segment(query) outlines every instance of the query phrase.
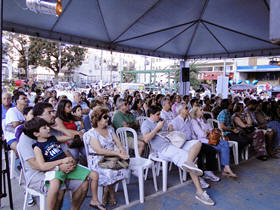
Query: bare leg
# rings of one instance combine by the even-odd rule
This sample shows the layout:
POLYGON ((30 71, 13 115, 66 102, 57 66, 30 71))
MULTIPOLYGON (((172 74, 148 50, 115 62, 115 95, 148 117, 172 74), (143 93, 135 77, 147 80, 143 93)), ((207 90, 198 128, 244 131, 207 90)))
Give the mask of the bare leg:
POLYGON ((95 205, 99 207, 99 209, 106 209, 99 205, 101 204, 98 199, 97 191, 98 187, 98 173, 94 171, 90 171, 92 172, 87 176, 91 179, 91 181, 90 185, 92 194, 92 198, 90 202, 91 205, 95 205))
POLYGON ((57 200, 59 192, 60 184, 60 180, 56 179, 54 179, 50 181, 50 184, 47 195, 47 208, 48 210, 52 210, 56 208, 57 200))
POLYGON ((142 141, 138 141, 138 151, 140 156, 141 156, 143 152, 145 147, 145 143, 142 141))
POLYGON ((88 182, 86 179, 80 186, 72 195, 72 205, 71 210, 77 210, 79 209, 87 194, 88 186, 88 182))
POLYGON ((201 186, 198 176, 192 173, 189 173, 196 189, 196 193, 199 194, 201 194, 203 191, 201 187, 201 186))
POLYGON ((57 205, 56 210, 60 210, 62 208, 63 200, 65 192, 65 190, 62 190, 58 192, 57 203, 57 205))
POLYGON ((193 162, 199 153, 201 148, 202 144, 203 143, 199 142, 198 143, 191 147, 191 148, 188 153, 188 160, 186 161, 190 162, 193 162))
POLYGON ((16 156, 17 157, 18 157, 17 150, 17 144, 19 144, 15 141, 16 142, 13 142, 10 146, 11 149, 15 152, 16 156))

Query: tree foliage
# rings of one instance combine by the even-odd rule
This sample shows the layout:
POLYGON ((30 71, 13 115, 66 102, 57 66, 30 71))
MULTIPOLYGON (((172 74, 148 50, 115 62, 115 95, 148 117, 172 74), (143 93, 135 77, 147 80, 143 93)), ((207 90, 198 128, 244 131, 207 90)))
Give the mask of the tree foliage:
POLYGON ((8 46, 5 49, 4 53, 7 52, 10 58, 13 62, 17 62, 19 69, 24 69, 26 72, 27 62, 27 55, 28 57, 28 66, 32 66, 34 68, 39 67, 44 67, 54 72, 56 80, 58 79, 58 74, 60 73, 60 69, 66 75, 70 75, 74 69, 80 66, 86 57, 87 49, 81 47, 70 45, 66 45, 60 48, 61 50, 61 69, 60 66, 59 55, 59 51, 60 43, 38 38, 30 37, 25 35, 7 32, 4 32, 4 39, 8 46))
POLYGON ((37 68, 38 66, 45 67, 54 72, 56 79, 57 79, 61 69, 64 74, 69 75, 71 74, 72 70, 80 66, 84 60, 86 55, 87 49, 85 48, 69 45, 61 46, 60 43, 55 42, 36 38, 30 37, 30 43, 29 54, 30 52, 29 60, 30 64, 37 68), (60 49, 61 51, 61 61, 60 58, 60 49))
MULTIPOLYGON (((200 80, 198 79, 198 75, 199 71, 196 64, 195 63, 191 63, 190 66, 190 86, 192 86, 195 90, 199 89, 201 81, 200 83, 200 80)), ((175 83, 180 82, 180 69, 178 69, 175 74, 176 75, 169 77, 172 79, 174 79, 175 83)), ((180 66, 176 67, 179 68, 179 67, 180 66)))

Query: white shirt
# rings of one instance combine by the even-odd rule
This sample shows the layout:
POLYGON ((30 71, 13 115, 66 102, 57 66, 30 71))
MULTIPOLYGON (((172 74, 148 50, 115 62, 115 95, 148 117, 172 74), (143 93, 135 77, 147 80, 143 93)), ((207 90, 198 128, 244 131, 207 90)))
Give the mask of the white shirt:
POLYGON ((192 127, 191 120, 188 116, 185 120, 179 115, 177 117, 172 120, 169 124, 170 125, 172 125, 174 130, 177 131, 183 132, 186 136, 187 140, 190 140, 195 139, 195 138, 192 127))
POLYGON ((17 108, 18 107, 15 107, 8 109, 6 116, 4 128, 5 130, 4 134, 6 135, 4 136, 7 142, 11 140, 16 138, 15 135, 15 128, 12 127, 12 122, 17 122, 24 121, 25 119, 23 115, 17 108))

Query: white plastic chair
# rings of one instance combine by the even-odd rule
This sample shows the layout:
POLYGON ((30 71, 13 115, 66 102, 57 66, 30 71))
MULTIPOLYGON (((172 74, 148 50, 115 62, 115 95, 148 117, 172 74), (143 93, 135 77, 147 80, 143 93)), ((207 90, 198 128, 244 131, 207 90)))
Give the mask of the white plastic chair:
POLYGON ((158 191, 156 176, 155 167, 153 161, 150 160, 145 158, 140 157, 138 150, 138 145, 137 134, 135 130, 131 128, 125 127, 121 127, 123 128, 118 128, 116 132, 117 135, 121 141, 127 152, 129 155, 129 151, 127 139, 127 132, 131 132, 133 134, 134 144, 135 158, 130 158, 130 160, 129 167, 131 171, 136 171, 137 173, 138 180, 139 186, 139 191, 140 203, 144 203, 144 171, 150 168, 152 169, 153 179, 155 191, 158 191))
MULTIPOLYGON (((44 194, 27 187, 26 182, 25 184, 25 194, 24 201, 23 210, 26 210, 27 204, 28 195, 30 194, 34 196, 39 196, 40 202, 40 210, 45 210, 46 208, 46 195, 44 194)), ((26 180, 25 177, 25 172, 24 161, 22 157, 20 152, 19 145, 17 146, 18 156, 19 156, 22 167, 22 174, 24 179, 26 180)))
POLYGON ((139 123, 140 127, 141 127, 142 123, 147 119, 149 118, 145 116, 139 116, 141 117, 137 117, 136 119, 139 123))
MULTIPOLYGON (((239 163, 239 157, 238 146, 238 142, 234 141, 228 141, 230 149, 231 147, 233 151, 233 154, 235 165, 238 165, 239 163)), ((216 123, 219 129, 222 131, 222 127, 221 129, 220 124, 218 120, 212 119, 208 119, 207 121, 212 127, 213 128, 217 127, 213 125, 215 124, 213 123, 216 123)))
MULTIPOLYGON (((124 193, 125 201, 128 206, 129 202, 127 187, 126 180, 124 179, 123 178, 122 183, 124 193)), ((101 201, 102 201, 103 190, 103 186, 98 186, 98 200, 101 201)), ((86 153, 87 158, 89 155, 89 153, 88 150, 89 152, 88 146, 89 146, 86 141, 85 138, 83 138, 84 146, 86 153)), ((88 157, 87 159, 87 161, 88 161, 88 157)), ((89 164, 88 162, 87 163, 89 164)))
MULTIPOLYGON (((149 155, 149 159, 150 159, 155 162, 156 173, 158 177, 161 169, 162 171, 162 178, 163 188, 163 192, 166 192, 167 190, 167 185, 168 167, 168 163, 170 162, 170 164, 169 171, 170 171, 172 166, 172 162, 171 162, 158 156, 158 154, 152 151, 151 151, 149 155)), ((178 167, 179 173, 179 178, 181 183, 182 183, 187 180, 186 179, 187 172, 178 167)), ((147 177, 148 169, 147 171, 146 169, 145 180, 147 177)))
MULTIPOLYGON (((12 150, 10 150, 9 153, 10 171, 10 179, 13 179, 15 176, 15 165, 16 155, 14 151, 12 150)), ((6 128, 5 130, 6 126, 5 119, 3 119, 2 122, 2 129, 4 137, 5 137, 6 133, 6 128)))

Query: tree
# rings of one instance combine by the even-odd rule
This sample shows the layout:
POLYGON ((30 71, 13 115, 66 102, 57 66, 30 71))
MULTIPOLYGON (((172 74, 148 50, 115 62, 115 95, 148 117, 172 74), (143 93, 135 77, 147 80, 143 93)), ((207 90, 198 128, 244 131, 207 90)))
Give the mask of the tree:
POLYGON ((80 66, 84 60, 86 55, 87 49, 85 48, 75 46, 71 45, 66 45, 61 47, 60 43, 55 42, 37 38, 29 37, 30 45, 29 50, 30 54, 29 58, 29 62, 36 67, 41 66, 53 71, 54 72, 56 81, 58 80, 58 75, 62 69, 64 74, 69 77, 74 69, 80 66), (60 57, 60 49, 61 51, 61 60, 60 57))
POLYGON ((74 69, 80 66, 84 60, 87 50, 86 48, 79 47, 71 45, 67 45, 61 48, 61 66, 59 59, 59 49, 60 43, 32 37, 25 35, 7 32, 3 32, 4 39, 7 46, 5 49, 4 53, 7 52, 11 60, 18 63, 18 68, 27 71, 27 57, 28 59, 28 66, 32 65, 35 68, 39 66, 44 67, 54 72, 56 81, 58 80, 58 75, 60 72, 60 70, 63 70, 64 74, 69 77, 74 69))
MULTIPOLYGON (((24 69, 26 76, 27 66, 27 60, 26 58, 28 53, 26 49, 29 47, 28 36, 20 34, 13 33, 4 31, 3 34, 3 42, 5 43, 4 46, 5 46, 3 51, 4 55, 8 55, 11 60, 18 63, 18 68, 20 69, 24 69)), ((23 75, 20 74, 20 70, 19 73, 19 78, 23 77, 24 73, 23 75)))
MULTIPOLYGON (((122 81, 126 83, 138 82, 136 80, 136 74, 134 73, 124 73, 122 74, 123 76, 122 81)), ((129 71, 134 71, 135 69, 135 62, 136 64, 135 60, 128 62, 128 66, 126 66, 122 69, 124 70, 129 71)))
MULTIPOLYGON (((194 90, 195 90, 199 89, 200 85, 200 80, 198 78, 198 71, 199 71, 197 67, 197 64, 193 63, 190 63, 190 86, 192 86, 194 90)), ((175 73, 175 75, 170 77, 172 79, 174 79, 175 83, 180 82, 180 69, 178 69, 175 73)), ((176 67, 179 68, 179 66, 176 67)))

